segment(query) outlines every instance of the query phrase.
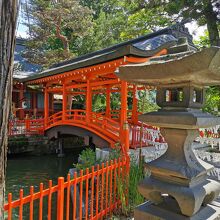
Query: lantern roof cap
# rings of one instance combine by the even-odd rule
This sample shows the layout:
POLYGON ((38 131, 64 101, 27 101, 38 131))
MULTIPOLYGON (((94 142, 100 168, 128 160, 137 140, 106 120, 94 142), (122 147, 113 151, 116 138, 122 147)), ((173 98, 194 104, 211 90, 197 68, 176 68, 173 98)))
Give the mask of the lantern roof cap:
POLYGON ((146 84, 154 86, 165 86, 179 84, 190 83, 203 86, 214 85, 218 85, 220 82, 220 47, 212 47, 201 50, 200 52, 190 51, 170 55, 170 54, 151 59, 147 62, 139 64, 131 64, 123 66, 120 66, 116 73, 116 74, 121 80, 125 80, 129 82, 135 83, 146 84))

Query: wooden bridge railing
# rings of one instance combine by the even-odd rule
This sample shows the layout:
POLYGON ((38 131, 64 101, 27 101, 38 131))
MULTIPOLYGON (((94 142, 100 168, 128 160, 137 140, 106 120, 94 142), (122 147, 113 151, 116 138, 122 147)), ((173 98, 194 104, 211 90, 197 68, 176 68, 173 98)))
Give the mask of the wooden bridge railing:
POLYGON ((159 128, 143 124, 143 129, 142 131, 141 128, 142 125, 131 125, 130 134, 130 148, 136 148, 140 147, 140 144, 142 147, 151 146, 156 146, 165 144, 165 141, 160 132, 159 128))
MULTIPOLYGON (((69 125, 78 126, 91 127, 92 131, 96 132, 104 137, 106 137, 109 142, 114 145, 114 143, 120 142, 120 124, 118 120, 113 118, 107 117, 101 113, 91 113, 89 121, 86 117, 86 110, 67 110, 63 116, 62 111, 56 113, 51 116, 45 121, 42 119, 36 119, 32 120, 28 119, 24 120, 15 120, 9 122, 9 135, 32 134, 43 134, 45 129, 50 128, 54 126, 67 124, 69 125)), ((129 138, 130 144, 130 148, 136 148, 142 146, 151 146, 157 144, 163 143, 164 141, 160 133, 159 129, 145 124, 143 124, 143 130, 141 130, 142 124, 138 122, 135 124, 132 123, 131 119, 129 119, 130 136, 129 138)))
POLYGON ((19 220, 26 219, 32 220, 37 219, 41 220, 46 219, 50 220, 53 219, 61 220, 66 219, 66 220, 73 219, 99 219, 105 216, 111 215, 114 210, 120 206, 120 198, 118 188, 119 179, 127 180, 129 169, 129 157, 125 156, 120 159, 104 163, 91 168, 90 171, 87 167, 86 171, 81 170, 77 175, 76 171, 72 179, 69 173, 65 182, 63 177, 58 177, 58 184, 53 186, 51 179, 48 184, 45 188, 43 183, 40 184, 39 191, 35 192, 33 186, 30 187, 30 191, 28 195, 24 196, 23 188, 21 189, 19 199, 13 201, 12 193, 8 193, 8 201, 4 206, 4 210, 8 220, 14 219, 13 216, 17 216, 19 220))
POLYGON ((43 134, 44 132, 44 119, 28 119, 20 120, 14 119, 9 121, 9 130, 8 132, 9 136, 23 135, 38 134, 43 134))

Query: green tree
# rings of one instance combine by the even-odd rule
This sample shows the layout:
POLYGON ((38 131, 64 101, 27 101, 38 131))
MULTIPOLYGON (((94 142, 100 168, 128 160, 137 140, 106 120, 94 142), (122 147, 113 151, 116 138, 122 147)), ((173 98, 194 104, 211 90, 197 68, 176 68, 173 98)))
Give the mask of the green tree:
POLYGON ((163 7, 166 12, 171 16, 174 21, 178 21, 183 19, 187 19, 189 18, 194 20, 197 21, 198 25, 207 25, 207 27, 209 38, 210 44, 213 46, 220 46, 219 27, 218 27, 220 20, 220 5, 219 0, 174 0, 176 1, 170 0, 153 0, 145 1, 143 0, 143 2, 147 2, 143 5, 143 7, 152 8, 156 8, 163 7))
MULTIPOLYGON (((212 114, 217 115, 219 116, 220 106, 220 86, 211 86, 206 89, 206 93, 205 104, 203 108, 203 110, 212 114)), ((210 43, 208 33, 208 31, 205 31, 204 35, 200 36, 199 40, 195 41, 194 42, 197 47, 202 48, 210 47, 210 43)))
POLYGON ((27 46, 27 50, 25 56, 30 62, 39 64, 46 67, 61 61, 67 60, 77 55, 76 51, 77 51, 75 43, 79 37, 81 38, 87 35, 92 27, 92 11, 88 7, 84 7, 80 5, 78 0, 55 1, 47 0, 30 0, 28 7, 28 11, 26 11, 26 16, 28 16, 30 23, 25 23, 29 27, 30 33, 30 38, 27 46))
POLYGON ((89 35, 82 39, 82 40, 79 44, 79 53, 83 54, 105 48, 130 39, 152 32, 157 29, 162 28, 170 24, 170 18, 163 8, 152 9, 144 8, 141 0, 124 0, 118 1, 114 0, 104 1, 106 0, 95 1, 81 0, 82 3, 95 11, 93 15, 94 28, 89 35))
POLYGON ((219 116, 220 106, 220 86, 211 86, 213 87, 209 87, 206 91, 206 100, 203 110, 212 114, 217 115, 219 116))
POLYGON ((205 34, 201 36, 200 35, 199 40, 194 40, 194 44, 199 48, 205 48, 210 47, 210 43, 209 39, 208 32, 207 30, 203 33, 205 34))

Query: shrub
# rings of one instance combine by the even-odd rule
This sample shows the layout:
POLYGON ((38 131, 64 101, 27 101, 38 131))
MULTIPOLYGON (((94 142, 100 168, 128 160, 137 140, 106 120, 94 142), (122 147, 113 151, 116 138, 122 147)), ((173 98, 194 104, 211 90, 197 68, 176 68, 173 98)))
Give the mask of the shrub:
POLYGON ((88 148, 84 149, 86 150, 83 150, 79 156, 78 162, 79 161, 77 164, 74 164, 77 169, 79 170, 83 169, 81 170, 86 170, 86 168, 92 169, 90 168, 96 164, 96 154, 92 149, 88 148))

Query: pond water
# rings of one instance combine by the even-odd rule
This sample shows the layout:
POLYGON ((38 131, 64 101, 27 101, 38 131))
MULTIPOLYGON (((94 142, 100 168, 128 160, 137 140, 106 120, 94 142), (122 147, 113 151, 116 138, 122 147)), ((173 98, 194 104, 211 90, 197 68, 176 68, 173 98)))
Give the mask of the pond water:
MULTIPOLYGON (((57 185, 57 179, 60 175, 66 177, 69 169, 73 167, 73 163, 77 163, 78 156, 82 149, 77 149, 73 152, 69 152, 62 158, 58 158, 57 155, 30 156, 18 156, 8 159, 7 167, 6 188, 6 196, 10 191, 13 195, 13 200, 19 198, 19 190, 22 189, 24 190, 24 195, 28 195, 30 187, 33 184, 35 192, 39 190, 39 185, 42 181, 47 187, 49 179, 53 180, 53 185, 57 185)), ((24 214, 23 219, 29 219, 29 207, 24 207, 24 214)), ((13 211, 13 219, 18 219, 18 209, 13 211)), ((44 204, 44 212, 47 212, 47 200, 44 204)), ((36 214, 38 211, 38 203, 34 207, 36 214)), ((54 205, 53 206, 54 208, 56 201, 53 201, 54 205)), ((46 219, 46 214, 45 217, 42 219, 46 219)))

